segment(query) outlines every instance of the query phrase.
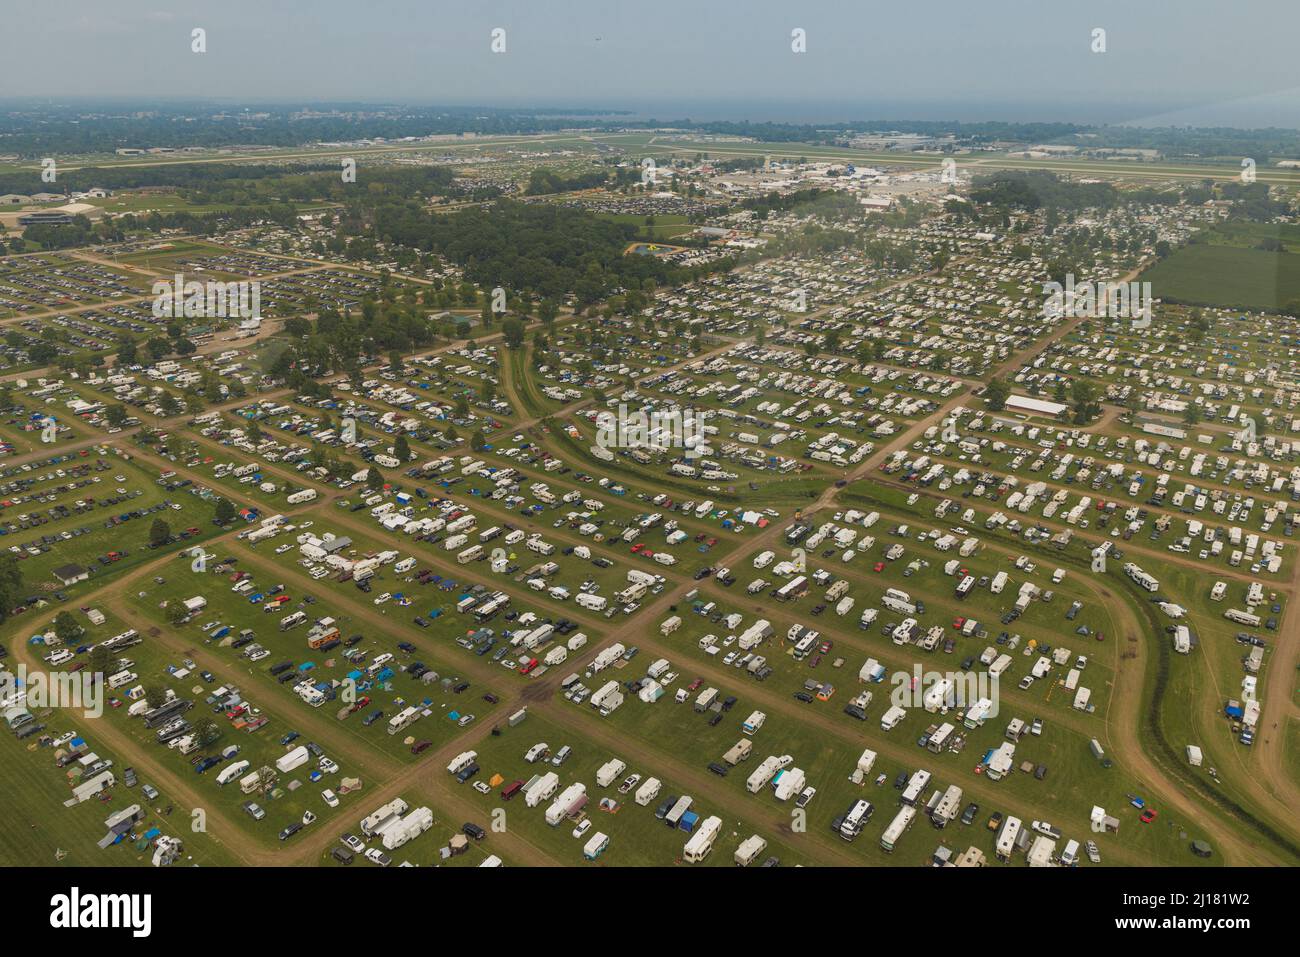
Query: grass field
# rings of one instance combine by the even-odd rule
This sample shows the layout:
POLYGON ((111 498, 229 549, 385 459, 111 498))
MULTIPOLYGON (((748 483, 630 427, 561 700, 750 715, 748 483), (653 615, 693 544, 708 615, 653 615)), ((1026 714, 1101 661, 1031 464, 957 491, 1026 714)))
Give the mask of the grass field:
MULTIPOLYGON (((127 789, 121 782, 112 790, 113 802, 91 800, 67 809, 61 805, 72 793, 65 779, 66 770, 55 768, 53 750, 5 735, 0 736, 0 760, 9 771, 5 777, 6 813, 0 816, 0 866, 148 866, 151 852, 137 851, 129 841, 101 850, 95 844, 106 832, 103 822, 108 814, 133 802, 148 804, 139 788, 127 789)), ((164 790, 156 809, 149 808, 145 820, 132 832, 137 834, 156 826, 166 834, 180 836, 185 843, 184 860, 187 864, 229 865, 237 862, 206 834, 190 833, 188 814, 180 807, 171 816, 160 813, 171 802, 164 790)), ((58 712, 42 719, 53 732, 94 725, 78 712, 58 712)), ((94 737, 91 729, 86 732, 93 750, 119 768, 131 764, 130 757, 113 753, 94 737)))
POLYGON ((1271 310, 1285 308, 1289 303, 1300 301, 1300 255, 1292 252, 1271 252, 1259 249, 1213 243, 1185 246, 1143 273, 1139 279, 1151 282, 1153 297, 1212 306, 1250 308, 1271 310))

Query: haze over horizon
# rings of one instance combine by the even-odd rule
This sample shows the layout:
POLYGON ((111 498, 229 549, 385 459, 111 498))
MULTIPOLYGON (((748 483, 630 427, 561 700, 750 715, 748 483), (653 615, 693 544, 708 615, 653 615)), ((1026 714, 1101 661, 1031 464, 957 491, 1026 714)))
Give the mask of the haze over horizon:
POLYGON ((1185 0, 1175 21, 1163 7, 1099 0, 1083 10, 1057 9, 1013 0, 991 0, 976 10, 952 0, 935 0, 924 12, 835 0, 797 6, 772 0, 706 5, 667 0, 648 8, 603 5, 590 0, 546 4, 493 1, 468 9, 448 3, 395 0, 376 7, 338 0, 270 5, 241 0, 178 0, 163 10, 155 0, 123 0, 110 6, 90 0, 67 0, 52 17, 48 4, 15 0, 8 11, 25 29, 6 31, 0 53, 8 67, 0 99, 199 98, 244 102, 371 102, 493 107, 619 109, 662 119, 741 119, 820 123, 891 118, 1300 128, 1300 93, 1292 66, 1300 6, 1271 0, 1248 0, 1227 14, 1209 0, 1185 0), (207 53, 191 52, 191 30, 206 30, 207 53), (791 30, 806 30, 806 53, 791 52, 791 30), (505 29, 505 53, 490 52, 491 30, 505 29), (1106 52, 1093 52, 1093 30, 1106 30, 1106 52))

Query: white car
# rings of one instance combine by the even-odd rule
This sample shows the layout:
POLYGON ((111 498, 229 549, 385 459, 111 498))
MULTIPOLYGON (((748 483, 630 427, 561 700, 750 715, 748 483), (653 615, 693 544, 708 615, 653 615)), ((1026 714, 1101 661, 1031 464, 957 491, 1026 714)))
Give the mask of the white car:
POLYGON ((364 842, 359 838, 351 834, 345 834, 341 839, 343 844, 356 853, 363 853, 366 849, 364 842))
POLYGON ((319 767, 322 772, 329 774, 337 772, 339 769, 338 765, 328 757, 322 756, 319 761, 319 767))
POLYGON ((294 546, 290 543, 285 543, 275 549, 275 554, 282 554, 290 550, 294 546))
POLYGON ((66 743, 76 736, 76 732, 70 731, 61 735, 53 741, 53 746, 56 747, 66 743))
POLYGON ((321 796, 325 804, 329 807, 334 808, 338 807, 340 802, 338 797, 332 789, 325 789, 321 792, 321 796))
POLYGON ((583 820, 576 826, 572 832, 572 836, 575 838, 580 838, 588 832, 592 826, 592 821, 588 818, 583 820))
POLYGON ((316 820, 316 816, 312 811, 308 810, 303 813, 302 821, 303 825, 309 825, 316 820))
POLYGON ((485 782, 480 780, 475 782, 473 786, 475 790, 482 794, 486 795, 491 793, 491 786, 485 782))
POLYGON ((463 728, 475 720, 475 716, 471 713, 466 715, 462 715, 458 720, 458 726, 463 728))
POLYGON ((385 603, 391 599, 391 593, 384 592, 373 600, 373 605, 380 605, 385 603))
POLYGON ((376 848, 368 848, 364 853, 366 859, 380 866, 386 867, 391 861, 389 857, 376 848))

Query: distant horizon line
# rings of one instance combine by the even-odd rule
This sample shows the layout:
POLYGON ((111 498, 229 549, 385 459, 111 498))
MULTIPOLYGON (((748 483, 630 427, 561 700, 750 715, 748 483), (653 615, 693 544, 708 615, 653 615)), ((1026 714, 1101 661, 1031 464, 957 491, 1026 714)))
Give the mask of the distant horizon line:
MULTIPOLYGON (((1060 124, 1094 128, 1119 127, 1152 130, 1271 130, 1300 131, 1300 120, 1293 125, 1279 119, 1250 122, 1152 122, 1158 117, 1195 108, 1172 103, 1143 110, 1139 104, 1127 104, 1130 111, 1146 115, 1141 119, 1050 117, 1020 112, 1035 108, 1026 103, 1001 102, 982 115, 968 112, 972 103, 958 104, 948 100, 948 114, 935 113, 940 103, 923 99, 891 103, 876 115, 849 112, 858 109, 844 101, 796 99, 784 100, 692 100, 644 102, 629 99, 618 103, 548 100, 529 102, 525 100, 473 102, 435 101, 401 97, 229 96, 80 94, 72 95, 0 95, 0 109, 19 110, 42 106, 67 109, 103 107, 162 107, 181 109, 188 107, 311 109, 342 111, 360 109, 411 109, 468 112, 479 110, 558 116, 626 118, 630 124, 653 122, 667 127, 679 122, 698 124, 729 122, 801 126, 838 126, 899 123, 923 123, 959 127, 985 124, 1032 125, 1060 124)), ((1083 108, 1080 113, 1094 112, 1106 104, 1096 103, 1083 108)))

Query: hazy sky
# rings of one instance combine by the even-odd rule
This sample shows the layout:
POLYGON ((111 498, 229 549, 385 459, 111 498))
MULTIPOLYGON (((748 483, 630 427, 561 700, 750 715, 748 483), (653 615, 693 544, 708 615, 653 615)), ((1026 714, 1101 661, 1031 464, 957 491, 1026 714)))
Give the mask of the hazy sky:
POLYGON ((813 121, 886 117, 1225 123, 1300 126, 1296 41, 1300 33, 1300 0, 938 0, 886 3, 875 0, 457 0, 6 0, 0 40, 0 97, 215 97, 242 100, 383 100, 434 104, 610 106, 630 108, 667 118, 737 115, 813 121), (207 53, 191 53, 191 29, 206 29, 207 53), (506 30, 506 53, 490 52, 490 30, 506 30), (791 30, 806 30, 807 53, 791 52, 791 30), (1091 52, 1093 28, 1106 29, 1106 53, 1091 52))

